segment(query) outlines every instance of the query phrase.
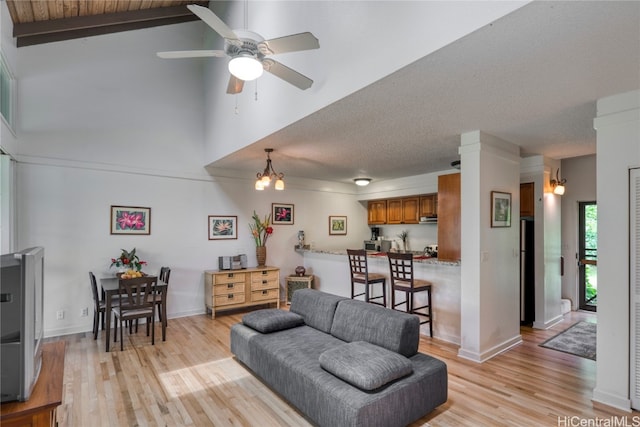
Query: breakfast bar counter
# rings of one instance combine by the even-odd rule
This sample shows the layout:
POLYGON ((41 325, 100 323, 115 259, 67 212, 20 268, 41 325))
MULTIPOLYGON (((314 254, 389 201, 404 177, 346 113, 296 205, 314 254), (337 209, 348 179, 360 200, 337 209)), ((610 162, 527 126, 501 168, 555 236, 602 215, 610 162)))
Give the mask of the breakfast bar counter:
MULTIPOLYGON (((441 261, 436 258, 428 258, 416 252, 414 259, 414 273, 416 278, 432 281, 433 317, 433 327, 434 337, 460 345, 461 281, 460 262, 441 261)), ((329 250, 311 249, 297 252, 304 254, 304 266, 308 273, 315 275, 314 288, 330 293, 350 298, 350 270, 346 250, 329 250)), ((368 254, 368 268, 371 273, 379 273, 387 276, 387 289, 390 289, 389 263, 386 254, 371 250, 368 254)), ((416 294, 416 304, 421 303, 422 295, 416 294)), ((428 336, 428 324, 423 333, 428 336)), ((402 300, 403 296, 396 294, 402 300)))

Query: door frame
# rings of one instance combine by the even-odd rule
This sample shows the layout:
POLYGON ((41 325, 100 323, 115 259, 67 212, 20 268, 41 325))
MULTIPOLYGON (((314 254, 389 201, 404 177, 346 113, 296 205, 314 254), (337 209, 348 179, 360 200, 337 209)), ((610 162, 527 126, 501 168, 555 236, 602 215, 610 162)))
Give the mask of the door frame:
MULTIPOLYGON (((597 266, 597 239, 596 242, 596 248, 585 248, 585 207, 594 205, 597 206, 597 201, 582 201, 578 203, 578 251, 577 255, 578 273, 577 277, 578 287, 578 308, 582 310, 597 312, 597 304, 590 304, 586 297, 586 272, 589 266, 597 266)), ((598 296, 596 292, 596 296, 589 299, 591 300, 598 296)))

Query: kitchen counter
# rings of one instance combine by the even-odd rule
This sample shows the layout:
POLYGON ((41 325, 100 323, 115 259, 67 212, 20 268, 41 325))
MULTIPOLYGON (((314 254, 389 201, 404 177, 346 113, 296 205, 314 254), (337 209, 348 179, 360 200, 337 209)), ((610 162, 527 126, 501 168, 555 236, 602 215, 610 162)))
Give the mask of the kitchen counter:
MULTIPOLYGON (((432 281, 433 316, 433 337, 460 345, 461 282, 461 275, 460 262, 452 262, 440 261, 436 258, 425 257, 422 253, 415 252, 414 261, 414 278, 423 279, 432 281)), ((348 259, 346 249, 299 249, 295 250, 304 256, 304 266, 309 274, 315 274, 314 288, 330 293, 350 298, 350 275, 348 259)), ((382 274, 387 277, 387 289, 390 290, 390 280, 389 263, 385 253, 374 251, 368 251, 368 264, 369 272, 382 274)), ((422 305, 425 296, 418 293, 415 297, 416 306, 422 305)), ((428 325, 421 325, 421 333, 428 335, 428 325)), ((404 294, 396 293, 397 302, 404 300, 404 294)), ((390 295, 387 291, 387 302, 390 306, 390 295)))
MULTIPOLYGON (((424 255, 424 253, 420 252, 411 251, 414 255, 413 259, 415 263, 426 264, 433 264, 455 266, 460 266, 461 262, 459 261, 442 261, 437 258, 424 255)), ((341 255, 346 256, 347 254, 346 249, 342 250, 333 250, 311 249, 306 249, 302 250, 296 249, 297 252, 302 253, 315 253, 322 254, 341 255)), ((379 259, 386 259, 386 253, 377 251, 367 251, 368 258, 379 259)))

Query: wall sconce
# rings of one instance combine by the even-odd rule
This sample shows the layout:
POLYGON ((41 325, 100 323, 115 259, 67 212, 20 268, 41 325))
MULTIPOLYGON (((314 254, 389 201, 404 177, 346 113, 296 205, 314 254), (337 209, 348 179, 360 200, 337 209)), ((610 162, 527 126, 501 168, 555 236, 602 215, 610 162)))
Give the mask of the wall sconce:
POLYGON ((262 173, 258 172, 256 176, 257 178, 255 185, 255 189, 259 191, 265 190, 263 189, 269 186, 270 182, 274 179, 276 180, 274 188, 277 190, 284 190, 283 173, 276 173, 273 168, 271 159, 269 154, 275 150, 267 147, 264 151, 267 153, 267 161, 265 169, 262 173))
POLYGON ((556 179, 551 179, 550 184, 553 189, 553 193, 557 195, 563 195, 565 191, 565 187, 566 179, 560 179, 559 176, 559 169, 557 169, 556 174, 556 179))
POLYGON ((371 181, 371 179, 369 178, 358 178, 354 179, 355 184, 359 186, 367 186, 371 181))

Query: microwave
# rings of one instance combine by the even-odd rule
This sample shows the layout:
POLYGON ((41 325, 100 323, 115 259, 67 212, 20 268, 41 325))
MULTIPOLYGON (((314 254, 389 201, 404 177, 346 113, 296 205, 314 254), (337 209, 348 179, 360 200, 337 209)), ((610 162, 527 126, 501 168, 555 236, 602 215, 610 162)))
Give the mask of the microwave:
POLYGON ((366 250, 379 251, 380 249, 380 241, 378 240, 365 240, 364 243, 364 249, 366 250))

